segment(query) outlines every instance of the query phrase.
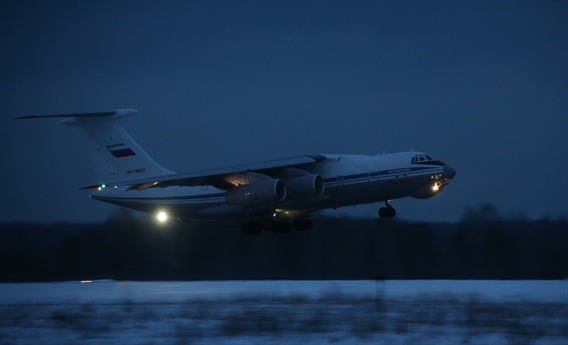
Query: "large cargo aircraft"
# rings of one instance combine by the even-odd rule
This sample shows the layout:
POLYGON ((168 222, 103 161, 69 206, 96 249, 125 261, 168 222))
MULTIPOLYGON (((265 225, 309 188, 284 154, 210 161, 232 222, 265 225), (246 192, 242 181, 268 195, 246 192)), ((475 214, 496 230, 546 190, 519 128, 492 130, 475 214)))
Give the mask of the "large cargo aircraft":
POLYGON ((256 234, 263 230, 283 233, 293 230, 311 230, 313 223, 310 217, 324 209, 355 205, 382 202, 386 204, 377 211, 381 218, 393 218, 396 210, 389 204, 391 200, 410 196, 415 198, 424 199, 437 195, 455 175, 455 169, 425 153, 415 151, 375 155, 311 154, 225 168, 185 173, 174 173, 157 164, 120 125, 120 120, 136 114, 136 109, 119 109, 97 113, 66 114, 20 117, 16 119, 64 117, 61 123, 69 128, 81 145, 97 170, 98 182, 83 189, 94 189, 91 198, 98 200, 157 215, 162 219, 169 217, 194 220, 206 220, 241 224, 243 233, 256 234))

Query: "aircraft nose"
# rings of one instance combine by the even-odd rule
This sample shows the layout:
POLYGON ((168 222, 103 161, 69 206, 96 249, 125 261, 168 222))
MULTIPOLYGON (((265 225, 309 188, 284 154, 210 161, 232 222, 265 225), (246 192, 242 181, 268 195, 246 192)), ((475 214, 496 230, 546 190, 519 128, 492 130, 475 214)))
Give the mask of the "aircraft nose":
POLYGON ((444 164, 443 167, 443 171, 442 173, 444 178, 448 178, 451 179, 455 176, 456 172, 452 167, 447 164, 444 164))

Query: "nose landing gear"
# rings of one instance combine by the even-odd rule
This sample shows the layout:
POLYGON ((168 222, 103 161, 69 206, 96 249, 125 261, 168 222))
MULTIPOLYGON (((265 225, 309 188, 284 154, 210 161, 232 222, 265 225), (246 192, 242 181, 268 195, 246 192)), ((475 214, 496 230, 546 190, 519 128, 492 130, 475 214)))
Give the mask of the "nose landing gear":
POLYGON ((380 208, 378 211, 379 216, 382 218, 392 218, 396 215, 396 211, 390 204, 388 199, 386 202, 385 200, 385 207, 380 208))

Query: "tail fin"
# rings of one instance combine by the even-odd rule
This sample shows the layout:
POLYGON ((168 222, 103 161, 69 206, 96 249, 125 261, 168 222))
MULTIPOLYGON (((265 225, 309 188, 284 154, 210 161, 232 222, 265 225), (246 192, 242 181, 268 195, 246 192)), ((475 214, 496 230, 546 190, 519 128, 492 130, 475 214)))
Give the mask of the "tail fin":
POLYGON ((157 164, 119 124, 120 119, 135 115, 137 111, 133 109, 119 109, 105 112, 59 115, 33 116, 27 116, 19 118, 68 117, 60 122, 68 127, 87 155, 97 172, 101 183, 110 183, 135 179, 173 174, 174 173, 157 164))

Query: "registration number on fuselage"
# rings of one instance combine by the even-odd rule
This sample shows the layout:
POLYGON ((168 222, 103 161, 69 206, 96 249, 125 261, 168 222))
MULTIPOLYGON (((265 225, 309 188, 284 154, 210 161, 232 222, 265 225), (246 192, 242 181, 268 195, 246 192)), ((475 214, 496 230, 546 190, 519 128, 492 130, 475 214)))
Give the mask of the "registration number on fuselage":
POLYGON ((128 175, 129 174, 132 174, 141 173, 145 172, 145 168, 139 168, 137 169, 130 169, 126 171, 128 175))

